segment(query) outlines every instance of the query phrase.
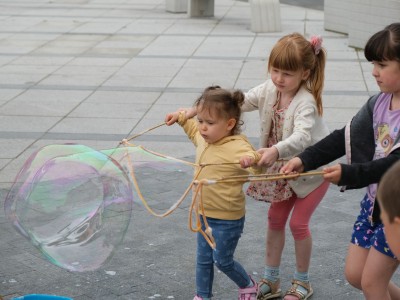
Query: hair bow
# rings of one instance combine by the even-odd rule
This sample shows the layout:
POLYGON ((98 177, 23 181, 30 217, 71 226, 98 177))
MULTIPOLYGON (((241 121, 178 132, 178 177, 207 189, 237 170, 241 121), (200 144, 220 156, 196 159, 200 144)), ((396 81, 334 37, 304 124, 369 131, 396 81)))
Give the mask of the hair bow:
POLYGON ((311 36, 310 42, 314 50, 315 55, 318 55, 322 47, 322 40, 323 40, 321 36, 311 36))

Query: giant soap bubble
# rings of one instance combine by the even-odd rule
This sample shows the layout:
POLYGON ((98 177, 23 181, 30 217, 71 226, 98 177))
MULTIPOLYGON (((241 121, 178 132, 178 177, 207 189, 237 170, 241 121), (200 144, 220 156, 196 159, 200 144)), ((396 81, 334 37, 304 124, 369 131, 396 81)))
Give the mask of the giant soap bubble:
POLYGON ((38 150, 24 164, 5 200, 5 212, 17 230, 35 245, 49 261, 56 265, 69 270, 79 272, 95 270, 110 259, 115 249, 122 241, 131 217, 132 205, 132 193, 130 179, 119 163, 106 154, 85 146, 84 145, 50 145, 38 150))
POLYGON ((194 168, 195 164, 149 151, 140 146, 122 147, 99 151, 83 145, 65 144, 45 146, 30 156, 17 176, 5 200, 5 211, 15 228, 35 246, 53 264, 71 271, 81 272, 96 270, 109 260, 118 246, 123 240, 130 221, 134 203, 141 203, 152 214, 158 217, 167 216, 177 208, 190 193, 194 168))

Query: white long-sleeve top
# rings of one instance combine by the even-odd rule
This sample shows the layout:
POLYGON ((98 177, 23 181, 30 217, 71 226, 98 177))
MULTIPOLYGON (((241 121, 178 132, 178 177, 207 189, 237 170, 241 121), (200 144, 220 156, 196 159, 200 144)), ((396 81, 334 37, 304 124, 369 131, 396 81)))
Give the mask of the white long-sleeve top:
MULTIPOLYGON (((297 155, 309 146, 314 144, 329 134, 329 131, 321 116, 319 116, 316 102, 313 96, 305 87, 301 87, 290 104, 285 115, 282 140, 274 145, 278 151, 280 159, 289 159, 297 155)), ((242 111, 246 112, 258 110, 260 119, 260 148, 266 147, 268 136, 271 130, 273 111, 273 107, 277 101, 277 89, 271 80, 267 80, 266 82, 251 89, 245 95, 245 101, 242 107, 242 111)), ((321 184, 323 180, 322 176, 306 176, 294 181, 288 181, 292 188, 299 198, 303 198, 321 184)))

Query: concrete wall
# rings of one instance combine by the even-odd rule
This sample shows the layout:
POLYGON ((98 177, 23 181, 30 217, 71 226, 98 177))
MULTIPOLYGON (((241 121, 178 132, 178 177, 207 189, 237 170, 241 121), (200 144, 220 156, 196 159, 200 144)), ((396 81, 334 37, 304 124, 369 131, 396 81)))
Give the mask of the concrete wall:
POLYGON ((348 34, 349 38, 349 46, 359 48, 364 48, 365 44, 370 36, 376 32, 382 29, 387 25, 394 22, 400 22, 400 0, 325 0, 324 13, 324 29, 348 34))

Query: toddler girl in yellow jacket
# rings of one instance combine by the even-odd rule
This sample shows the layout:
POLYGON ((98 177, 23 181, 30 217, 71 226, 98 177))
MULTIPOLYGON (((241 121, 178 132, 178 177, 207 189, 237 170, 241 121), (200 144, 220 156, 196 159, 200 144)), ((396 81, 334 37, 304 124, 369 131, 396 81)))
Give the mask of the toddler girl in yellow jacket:
MULTIPOLYGON (((167 125, 171 125, 176 122, 183 127, 185 132, 196 147, 196 164, 207 165, 201 172, 198 179, 206 179, 210 180, 225 177, 248 174, 248 169, 243 169, 249 165, 249 161, 253 164, 258 162, 260 155, 255 150, 244 135, 240 135, 241 115, 241 106, 244 101, 244 95, 240 90, 230 91, 214 85, 205 89, 203 93, 195 103, 197 114, 197 121, 193 119, 187 119, 184 110, 168 114, 165 119, 167 125)), ((203 186, 201 193, 204 207, 204 211, 208 224, 212 229, 212 233, 217 247, 214 251, 199 232, 197 235, 196 292, 195 300, 206 300, 212 298, 212 286, 214 274, 214 264, 239 286, 239 299, 256 299, 257 291, 257 285, 240 264, 234 260, 234 253, 244 227, 245 215, 245 196, 243 190, 243 183, 239 182, 232 183, 221 183, 203 186)))

